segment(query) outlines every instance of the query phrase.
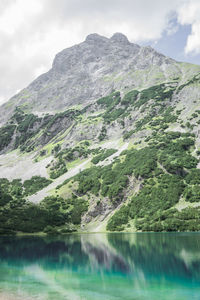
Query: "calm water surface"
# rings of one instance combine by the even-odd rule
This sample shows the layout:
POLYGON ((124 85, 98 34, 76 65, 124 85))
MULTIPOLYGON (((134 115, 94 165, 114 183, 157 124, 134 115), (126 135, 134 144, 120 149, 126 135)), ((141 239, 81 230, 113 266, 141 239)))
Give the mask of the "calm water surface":
POLYGON ((173 234, 162 233, 104 234, 75 234, 62 237, 49 237, 45 238, 37 237, 0 237, 0 299, 24 299, 28 300, 37 299, 59 300, 63 299, 76 300, 84 299, 89 300, 142 299, 163 300, 168 299, 173 300, 200 299, 200 234, 183 233, 173 234))

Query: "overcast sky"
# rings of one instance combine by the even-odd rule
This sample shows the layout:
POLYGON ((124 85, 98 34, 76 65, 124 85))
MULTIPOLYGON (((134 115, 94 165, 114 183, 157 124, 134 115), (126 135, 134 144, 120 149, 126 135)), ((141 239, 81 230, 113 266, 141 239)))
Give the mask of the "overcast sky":
POLYGON ((50 68, 55 54, 63 49, 83 41, 88 34, 95 32, 108 37, 112 36, 116 32, 121 32, 125 34, 130 41, 143 45, 150 45, 164 54, 179 60, 200 64, 200 0, 82 0, 0 0, 0 68, 1 72, 0 81, 0 104, 8 99, 21 89, 25 87, 35 78, 42 73, 46 72, 50 68))

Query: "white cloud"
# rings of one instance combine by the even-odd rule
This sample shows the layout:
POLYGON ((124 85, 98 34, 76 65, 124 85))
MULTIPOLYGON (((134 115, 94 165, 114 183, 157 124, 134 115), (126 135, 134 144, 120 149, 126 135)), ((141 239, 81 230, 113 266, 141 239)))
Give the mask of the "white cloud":
POLYGON ((185 49, 186 54, 192 53, 195 54, 199 54, 200 52, 200 21, 192 24, 192 33, 188 36, 187 43, 185 49))
POLYGON ((12 35, 21 27, 26 25, 25 20, 38 14, 42 9, 42 7, 41 3, 37 0, 33 1, 29 1, 19 0, 17 1, 12 3, 3 13, 0 18, 0 24, 1 32, 2 30, 5 34, 12 35))
MULTIPOLYGON (((45 72, 51 67, 52 61, 56 53, 67 47, 71 46, 84 40, 87 35, 94 32, 110 37, 114 32, 123 32, 132 42, 153 41, 159 40, 165 30, 171 35, 176 29, 170 21, 174 16, 174 12, 178 12, 179 20, 184 24, 199 17, 194 8, 191 8, 190 18, 186 19, 185 10, 187 10, 186 4, 190 3, 198 3, 198 1, 192 0, 117 0, 25 0, 1 0, 0 5, 0 60, 1 72, 3 75, 0 79, 0 102, 4 101, 14 94, 16 90, 24 88, 28 84, 41 72, 45 72)), ((198 43, 196 36, 198 36, 197 27, 194 31, 188 43, 194 47, 195 41, 191 39, 196 39, 196 48, 198 43)))
POLYGON ((178 20, 182 25, 187 24, 191 24, 195 21, 200 19, 200 4, 199 0, 185 0, 185 1, 182 6, 179 7, 178 12, 178 20))
POLYGON ((187 54, 191 53, 198 54, 200 53, 200 1, 198 0, 187 0, 178 10, 178 20, 180 24, 185 25, 191 25, 191 34, 189 35, 187 39, 187 43, 185 47, 185 53, 187 54))

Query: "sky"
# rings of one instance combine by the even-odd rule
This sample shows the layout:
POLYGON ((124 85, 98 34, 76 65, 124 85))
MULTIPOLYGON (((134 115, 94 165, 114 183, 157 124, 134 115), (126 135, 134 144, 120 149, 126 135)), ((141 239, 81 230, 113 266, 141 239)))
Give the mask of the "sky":
POLYGON ((0 104, 6 101, 12 96, 25 87, 38 76, 50 69, 55 55, 63 49, 84 41, 88 34, 95 33, 110 37, 116 32, 120 32, 126 35, 131 42, 141 45, 150 45, 158 51, 179 61, 184 61, 196 64, 200 64, 200 0, 82 0, 0 0, 0 68, 1 72, 0 81, 0 104))

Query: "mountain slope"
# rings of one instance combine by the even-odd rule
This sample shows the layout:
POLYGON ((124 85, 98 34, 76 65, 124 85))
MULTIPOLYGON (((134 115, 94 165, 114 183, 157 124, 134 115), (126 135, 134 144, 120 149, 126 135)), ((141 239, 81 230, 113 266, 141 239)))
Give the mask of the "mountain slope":
POLYGON ((131 44, 124 35, 117 33, 110 40, 95 34, 89 35, 83 43, 64 50, 56 56, 51 70, 37 79, 21 92, 1 107, 1 119, 4 124, 0 129, 0 176, 15 180, 11 182, 5 179, 0 180, 2 191, 0 222, 5 230, 13 232, 16 228, 20 231, 68 231, 82 228, 87 231, 118 230, 132 231, 137 230, 199 230, 198 219, 200 215, 200 169, 200 66, 177 62, 158 53, 151 48, 131 44), (40 220, 37 226, 33 225, 35 217, 40 220), (4 216, 5 212, 12 217, 12 221, 4 216), (40 202, 36 205, 24 200, 40 202), (20 215, 20 211, 24 212, 25 219, 20 215), (34 218, 30 210, 35 210, 34 218), (42 200, 47 195, 51 196, 42 200))

